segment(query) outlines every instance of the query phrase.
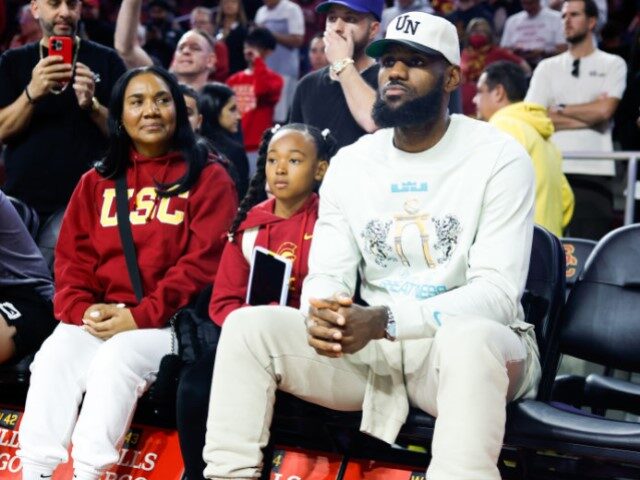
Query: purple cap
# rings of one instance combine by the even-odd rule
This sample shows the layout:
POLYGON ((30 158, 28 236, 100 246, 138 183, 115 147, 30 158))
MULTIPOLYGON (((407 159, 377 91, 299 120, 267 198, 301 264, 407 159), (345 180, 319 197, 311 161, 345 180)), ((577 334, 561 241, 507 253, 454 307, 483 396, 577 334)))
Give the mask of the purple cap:
POLYGON ((340 5, 360 13, 372 13, 379 22, 381 19, 382 11, 384 7, 384 0, 328 0, 318 4, 315 11, 325 14, 332 5, 340 5))

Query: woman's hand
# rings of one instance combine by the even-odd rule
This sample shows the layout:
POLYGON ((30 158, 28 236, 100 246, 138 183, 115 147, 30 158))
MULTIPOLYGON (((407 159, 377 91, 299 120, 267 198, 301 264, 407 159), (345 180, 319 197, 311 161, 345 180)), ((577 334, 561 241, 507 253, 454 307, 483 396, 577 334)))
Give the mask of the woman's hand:
POLYGON ((84 329, 89 333, 100 339, 106 340, 118 333, 125 331, 137 329, 137 325, 129 309, 118 305, 108 304, 95 304, 88 308, 83 317, 84 329))

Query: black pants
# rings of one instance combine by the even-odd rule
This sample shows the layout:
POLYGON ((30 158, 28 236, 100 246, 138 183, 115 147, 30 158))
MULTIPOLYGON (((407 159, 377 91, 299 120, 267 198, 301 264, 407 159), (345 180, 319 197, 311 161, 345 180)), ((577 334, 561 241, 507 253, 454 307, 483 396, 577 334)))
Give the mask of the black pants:
POLYGON ((203 450, 205 443, 206 426, 215 354, 215 347, 195 363, 184 368, 180 377, 177 395, 177 425, 181 450, 185 467, 185 475, 188 480, 204 480, 203 471, 206 465, 203 459, 203 450))

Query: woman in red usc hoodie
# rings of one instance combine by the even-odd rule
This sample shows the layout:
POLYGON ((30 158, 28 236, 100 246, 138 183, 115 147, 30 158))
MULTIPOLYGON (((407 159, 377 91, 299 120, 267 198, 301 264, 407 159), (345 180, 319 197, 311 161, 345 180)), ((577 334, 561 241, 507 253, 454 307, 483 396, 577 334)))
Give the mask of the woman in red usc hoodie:
MULTIPOLYGON (((293 260, 292 281, 287 305, 298 308, 303 277, 307 275, 307 261, 313 230, 318 214, 318 195, 314 193, 328 166, 329 159, 337 152, 336 142, 327 130, 323 132, 314 127, 300 124, 290 124, 278 129, 274 128, 264 132, 257 162, 258 168, 229 232, 229 242, 225 245, 209 308, 209 315, 218 325, 222 325, 226 317, 231 311, 244 306, 250 267, 243 253, 243 237, 251 237, 250 251, 256 244, 293 260), (265 180, 275 197, 265 201, 265 180)), ((183 372, 178 390, 177 403, 178 430, 185 467, 185 474, 190 479, 201 479, 205 465, 202 454, 205 443, 206 422, 215 352, 212 351, 183 372)))
POLYGON ((35 357, 20 435, 20 452, 24 479, 47 478, 60 463, 67 462, 69 441, 73 442, 74 479, 97 480, 106 468, 118 461, 120 447, 139 397, 154 380, 162 357, 172 351, 173 337, 168 322, 171 316, 214 279, 225 240, 225 233, 236 211, 235 188, 223 167, 211 160, 204 144, 196 139, 189 124, 184 99, 175 80, 161 68, 149 67, 125 72, 114 88, 109 113, 110 151, 97 166, 82 177, 67 207, 56 250, 54 312, 60 323, 35 357), (137 302, 127 270, 117 224, 114 178, 126 175, 129 197, 129 218, 144 292, 142 301, 137 302), (81 411, 77 412, 84 393, 81 411))

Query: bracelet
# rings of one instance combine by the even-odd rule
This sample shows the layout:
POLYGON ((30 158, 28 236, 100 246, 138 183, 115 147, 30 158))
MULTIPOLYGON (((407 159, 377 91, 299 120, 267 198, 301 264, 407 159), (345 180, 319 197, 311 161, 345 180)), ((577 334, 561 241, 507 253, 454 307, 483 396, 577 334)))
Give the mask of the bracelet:
POLYGON ((336 76, 340 74, 348 65, 353 64, 354 64, 354 60, 351 58, 345 58, 337 61, 332 64, 331 63, 330 69, 336 76))
POLYGON ((25 86, 24 91, 29 103, 32 105, 36 104, 35 103, 34 99, 31 96, 28 91, 28 86, 25 86))

